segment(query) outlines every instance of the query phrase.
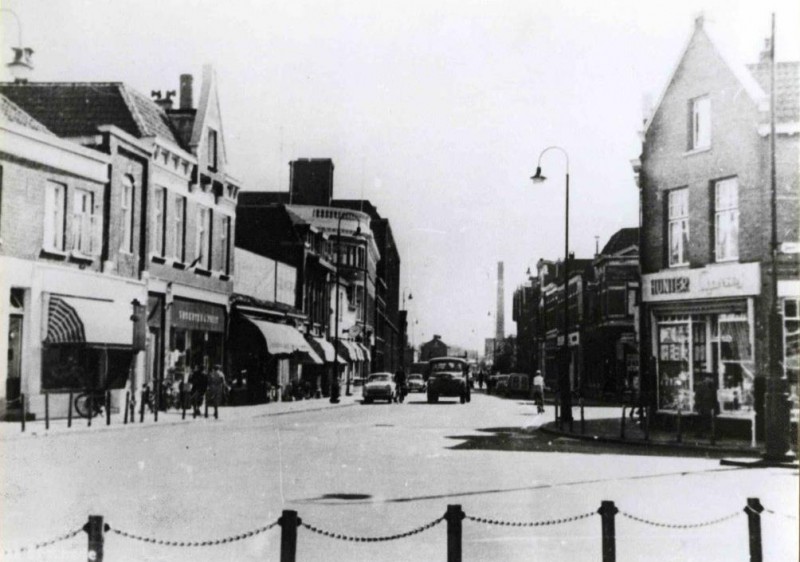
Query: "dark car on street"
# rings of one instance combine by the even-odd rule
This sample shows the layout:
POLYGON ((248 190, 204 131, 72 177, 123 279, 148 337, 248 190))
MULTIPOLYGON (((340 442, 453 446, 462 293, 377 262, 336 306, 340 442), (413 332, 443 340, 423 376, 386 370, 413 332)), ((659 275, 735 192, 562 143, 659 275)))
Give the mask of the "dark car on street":
POLYGON ((471 397, 468 362, 464 358, 438 357, 429 361, 428 368, 427 391, 427 399, 429 403, 436 403, 440 397, 457 397, 462 404, 470 401, 471 397))

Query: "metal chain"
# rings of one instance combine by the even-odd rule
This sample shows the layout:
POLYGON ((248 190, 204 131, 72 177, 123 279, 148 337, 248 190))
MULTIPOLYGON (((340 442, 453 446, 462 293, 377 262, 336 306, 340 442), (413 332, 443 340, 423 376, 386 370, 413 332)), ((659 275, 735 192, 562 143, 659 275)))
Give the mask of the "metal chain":
POLYGON ((214 540, 198 541, 184 541, 164 540, 141 536, 114 528, 108 529, 113 533, 130 539, 159 545, 175 547, 200 547, 213 546, 230 543, 246 539, 268 531, 280 523, 276 521, 270 524, 248 532, 237 535, 214 540))
POLYGON ((764 511, 770 514, 793 520, 797 520, 799 518, 795 515, 791 515, 787 514, 779 513, 767 508, 764 508, 764 511))
POLYGON ((395 540, 405 538, 422 532, 435 526, 444 520, 444 516, 407 532, 394 535, 374 537, 360 537, 344 535, 323 530, 303 522, 300 523, 301 526, 317 534, 328 537, 340 540, 356 542, 379 542, 395 540))
POLYGON ((475 522, 493 525, 521 527, 533 527, 555 525, 568 523, 597 515, 597 511, 592 511, 592 512, 565 518, 540 521, 522 522, 496 520, 466 515, 465 518, 475 522))
POLYGON ((674 524, 652 521, 635 516, 623 511, 618 512, 625 517, 632 520, 654 526, 675 529, 685 529, 698 528, 718 524, 738 516, 744 513, 743 511, 738 511, 717 519, 700 523, 688 524, 674 524))
POLYGON ((84 532, 82 528, 70 532, 47 541, 37 543, 31 546, 17 548, 15 549, 3 550, 3 556, 9 556, 18 554, 47 547, 60 542, 68 540, 83 532, 84 532))

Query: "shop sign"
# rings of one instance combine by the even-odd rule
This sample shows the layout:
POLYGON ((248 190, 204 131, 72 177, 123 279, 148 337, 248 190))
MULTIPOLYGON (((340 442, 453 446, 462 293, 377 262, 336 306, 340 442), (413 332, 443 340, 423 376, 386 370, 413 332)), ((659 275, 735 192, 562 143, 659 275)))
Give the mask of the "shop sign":
POLYGON ((757 295, 760 293, 760 265, 756 263, 739 264, 714 265, 699 269, 668 271, 643 275, 643 302, 652 302, 737 297, 757 295))
POLYGON ((184 329, 217 332, 224 332, 225 308, 220 306, 201 302, 188 301, 176 298, 173 303, 172 325, 177 328, 184 329))

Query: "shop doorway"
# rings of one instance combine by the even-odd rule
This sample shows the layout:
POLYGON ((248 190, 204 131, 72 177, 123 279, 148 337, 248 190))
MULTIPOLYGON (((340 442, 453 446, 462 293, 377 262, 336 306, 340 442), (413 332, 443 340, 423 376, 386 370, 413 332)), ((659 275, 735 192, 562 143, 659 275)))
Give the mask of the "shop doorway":
POLYGON ((21 390, 22 354, 22 341, 23 315, 12 314, 9 319, 8 352, 8 367, 7 371, 8 375, 6 382, 6 398, 12 407, 20 396, 21 390))

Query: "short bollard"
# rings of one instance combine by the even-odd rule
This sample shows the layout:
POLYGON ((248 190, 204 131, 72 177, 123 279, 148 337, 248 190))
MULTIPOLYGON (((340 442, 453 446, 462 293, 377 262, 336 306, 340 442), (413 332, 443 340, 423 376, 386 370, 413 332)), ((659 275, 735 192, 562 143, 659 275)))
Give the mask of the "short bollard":
POLYGON ((559 429, 561 429, 560 413, 559 410, 560 401, 558 393, 557 392, 554 396, 554 408, 555 422, 558 423, 559 429))
POLYGON ((83 530, 87 533, 88 539, 87 561, 91 562, 102 562, 104 555, 104 533, 109 529, 103 522, 103 516, 95 515, 90 515, 88 522, 84 525, 83 530))
POLYGON ((106 422, 106 426, 110 425, 111 421, 111 392, 106 390, 105 400, 106 422))
POLYGON ((715 445, 717 440, 716 437, 716 419, 717 415, 715 410, 712 409, 711 416, 711 430, 710 441, 711 445, 715 445))
POLYGON ((68 422, 67 427, 71 429, 72 423, 73 401, 73 394, 71 390, 68 395, 68 422))
POLYGON ((570 409, 570 414, 568 420, 570 433, 574 433, 574 417, 572 414, 572 409, 570 409))
POLYGON ((209 408, 209 402, 207 396, 205 401, 204 408, 204 418, 208 418, 209 408))
POLYGON ((214 419, 218 419, 218 405, 215 400, 214 409, 214 419))
POLYGON ((677 427, 677 436, 676 438, 678 443, 682 443, 682 412, 681 408, 678 408, 676 421, 677 427))
POLYGON ((49 392, 45 392, 45 429, 49 429, 50 424, 49 413, 49 392))
POLYGON ((156 384, 153 393, 153 404, 154 422, 158 422, 158 414, 160 406, 160 398, 161 392, 159 384, 156 384))
POLYGON ((648 407, 642 407, 642 422, 644 429, 644 440, 649 442, 649 426, 650 416, 648 407))
POLYGON ((86 404, 87 410, 86 409, 87 417, 87 427, 91 427, 92 423, 92 419, 94 415, 94 396, 92 392, 89 392, 87 398, 86 404))
POLYGON ((123 422, 125 424, 129 423, 128 422, 129 415, 130 401, 130 395, 128 391, 126 391, 125 394, 125 408, 123 422))
POLYGON ((598 512, 601 516, 602 522, 602 562, 615 562, 616 557, 615 552, 615 515, 619 512, 613 501, 602 501, 598 512))
POLYGON ((462 522, 465 516, 460 504, 451 505, 447 507, 445 518, 447 522, 447 562, 461 562, 462 558, 462 522))
POLYGON ((585 434, 585 426, 584 405, 584 400, 582 396, 579 400, 580 409, 581 425, 581 434, 585 434))
POLYGON ((19 397, 21 405, 21 431, 25 433, 26 425, 26 407, 25 396, 22 392, 19 397))
POLYGON ((186 401, 185 396, 184 383, 181 381, 179 389, 179 396, 182 412, 182 420, 185 420, 186 416, 186 401))
POLYGON ((297 512, 292 510, 284 510, 278 522, 281 527, 281 541, 280 562, 295 562, 297 545, 297 527, 302 523, 301 519, 297 517, 297 512))
POLYGON ((622 411, 620 430, 620 439, 623 440, 625 439, 625 434, 626 412, 626 406, 624 405, 623 404, 622 411))
POLYGON ((749 540, 750 562, 762 562, 762 550, 761 527, 761 513, 764 509, 760 502, 759 498, 747 498, 747 505, 744 510, 748 517, 749 540))
POLYGON ((141 391, 140 419, 140 423, 144 423, 145 410, 145 406, 148 399, 148 391, 146 388, 141 391))

